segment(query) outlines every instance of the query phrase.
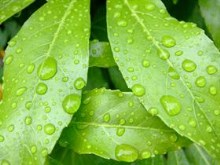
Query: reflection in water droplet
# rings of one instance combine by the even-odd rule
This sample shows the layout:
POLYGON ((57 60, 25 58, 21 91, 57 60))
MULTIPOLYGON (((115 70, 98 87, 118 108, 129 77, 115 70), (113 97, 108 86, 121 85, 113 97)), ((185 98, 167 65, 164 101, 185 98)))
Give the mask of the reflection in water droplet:
POLYGON ((79 95, 73 94, 69 94, 71 95, 66 96, 63 101, 62 105, 64 110, 68 113, 70 114, 74 114, 78 109, 80 107, 81 101, 81 97, 79 95))
POLYGON ((54 77, 57 72, 57 61, 52 57, 48 57, 38 68, 38 69, 37 73, 40 79, 45 80, 52 79, 50 78, 54 77))
POLYGON ((182 67, 185 71, 189 72, 193 72, 197 67, 197 65, 192 61, 188 59, 184 60, 182 63, 182 67))
POLYGON ((173 116, 174 116, 180 113, 181 109, 181 105, 177 98, 174 97, 169 95, 165 95, 160 98, 160 102, 163 107, 167 113, 168 115, 173 116))
POLYGON ((136 160, 137 160, 138 156, 138 151, 133 147, 129 145, 125 144, 120 144, 122 145, 118 145, 115 149, 115 157, 118 159, 116 160, 128 162, 132 162, 136 160))
POLYGON ((145 93, 145 89, 142 85, 138 84, 135 84, 134 86, 133 84, 132 91, 134 94, 135 95, 139 97, 143 96, 145 93))

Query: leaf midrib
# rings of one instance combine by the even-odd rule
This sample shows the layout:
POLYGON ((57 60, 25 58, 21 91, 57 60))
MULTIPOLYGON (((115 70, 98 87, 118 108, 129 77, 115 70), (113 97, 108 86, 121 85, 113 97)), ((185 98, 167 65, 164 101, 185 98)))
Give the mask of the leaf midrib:
MULTIPOLYGON (((123 0, 125 5, 126 5, 132 14, 130 15, 133 17, 134 17, 144 30, 144 33, 147 33, 147 35, 151 36, 153 44, 155 45, 157 49, 158 49, 162 52, 164 52, 162 48, 161 48, 156 40, 151 34, 150 32, 143 23, 140 19, 138 15, 137 15, 135 11, 133 11, 128 2, 128 0, 123 0)), ((196 101, 195 97, 188 87, 187 86, 185 82, 183 80, 181 76, 180 75, 180 79, 184 87, 186 88, 193 100, 198 106, 200 111, 205 117, 208 122, 214 131, 214 133, 218 138, 218 135, 217 135, 213 126, 205 114, 202 110, 201 105, 196 101)), ((168 58, 166 61, 170 67, 174 68, 172 63, 168 58)), ((195 117, 197 121, 198 124, 198 121, 196 115, 195 116, 195 117)))

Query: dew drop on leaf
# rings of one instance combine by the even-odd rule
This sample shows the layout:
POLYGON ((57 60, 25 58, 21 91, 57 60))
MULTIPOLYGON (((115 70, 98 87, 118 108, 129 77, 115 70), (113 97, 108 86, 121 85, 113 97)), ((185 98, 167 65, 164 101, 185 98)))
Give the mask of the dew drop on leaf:
POLYGON ((176 80, 180 79, 180 77, 178 73, 173 69, 175 68, 169 67, 168 74, 171 78, 176 80))
POLYGON ((121 20, 117 22, 117 25, 122 27, 126 27, 127 26, 127 22, 125 20, 121 20))
POLYGON ((32 122, 32 118, 29 116, 28 115, 25 119, 25 123, 26 125, 30 125, 32 122))
POLYGON ((197 78, 195 83, 197 87, 204 87, 206 85, 206 81, 205 77, 201 76, 197 78))
POLYGON ((28 110, 30 110, 30 109, 32 106, 32 102, 31 101, 27 101, 25 104, 25 108, 28 110))
POLYGON ((27 89, 26 87, 22 87, 20 88, 16 91, 16 95, 19 96, 23 95, 24 93, 27 89))
POLYGON ((54 125, 50 123, 49 123, 45 125, 44 128, 44 132, 49 135, 52 135, 55 131, 56 129, 54 125))
POLYGON ((30 149, 31 153, 33 153, 33 154, 37 152, 37 148, 34 144, 33 147, 32 145, 30 149))
POLYGON ((152 108, 149 108, 148 112, 153 116, 157 115, 158 113, 158 109, 154 107, 150 107, 152 108))
POLYGON ((150 62, 148 60, 144 60, 142 61, 142 65, 144 68, 148 68, 150 66, 150 62))
POLYGON ((134 94, 135 95, 139 97, 143 96, 145 93, 145 89, 142 85, 138 84, 135 84, 134 86, 133 84, 132 91, 134 94))
POLYGON ((170 55, 170 54, 167 50, 163 49, 159 49, 161 50, 158 50, 158 54, 159 56, 162 60, 166 60, 169 59, 170 55))
POLYGON ((217 72, 217 68, 215 66, 211 65, 209 65, 206 69, 207 73, 211 75, 216 73, 217 72))
POLYGON ((0 142, 3 142, 5 140, 4 136, 0 135, 0 142))
POLYGON ((195 127, 197 126, 197 124, 195 120, 194 119, 190 119, 188 123, 190 126, 195 127))
POLYGON ((193 72, 197 67, 197 65, 192 61, 188 59, 185 59, 182 63, 182 67, 185 71, 189 72, 193 72))
POLYGON ((169 137, 170 141, 174 143, 175 142, 176 142, 178 138, 176 134, 174 134, 169 137))
POLYGON ((143 150, 141 153, 141 158, 146 159, 151 157, 151 153, 147 150, 143 150))
POLYGON ((168 47, 166 48, 170 48, 176 45, 176 43, 175 39, 172 38, 174 37, 168 36, 163 36, 162 38, 162 42, 161 40, 163 46, 168 47))
POLYGON ((38 69, 37 73, 40 79, 45 80, 52 79, 50 78, 54 77, 57 71, 57 61, 52 57, 48 57, 38 68, 38 69))
POLYGON ((179 128, 181 131, 184 131, 186 127, 184 125, 180 125, 179 128))
POLYGON ((174 97, 169 95, 165 95, 160 98, 160 102, 163 107, 167 113, 168 115, 173 116, 174 116, 180 113, 181 109, 182 108, 180 103, 177 98, 174 97))
POLYGON ((217 90, 215 86, 210 86, 209 91, 210 94, 212 95, 216 95, 217 94, 217 90))
POLYGON ((119 136, 123 136, 123 135, 125 132, 125 128, 117 128, 116 134, 119 136))
POLYGON ((181 56, 183 53, 183 51, 179 50, 175 52, 176 57, 177 56, 181 56))
POLYGON ((81 97, 79 95, 73 94, 69 94, 71 95, 66 96, 64 99, 62 104, 63 108, 65 111, 66 112, 69 114, 73 114, 77 111, 80 106, 81 102, 81 97))
POLYGON ((44 83, 39 83, 36 88, 36 93, 40 95, 44 95, 47 91, 48 88, 46 84, 44 83))
POLYGON ((79 90, 81 90, 86 84, 84 79, 80 77, 76 79, 74 83, 74 87, 79 90))
POLYGON ((153 4, 148 4, 144 7, 149 11, 151 11, 155 9, 155 5, 153 4))
POLYGON ((103 116, 103 120, 106 122, 109 122, 110 120, 110 115, 111 114, 107 113, 103 116))
POLYGON ((117 160, 122 161, 128 162, 132 162, 136 160, 137 160, 138 156, 138 151, 133 147, 129 145, 125 144, 121 144, 121 145, 116 146, 115 151, 115 155, 117 159, 117 160))
POLYGON ((30 74, 34 71, 35 67, 35 65, 34 64, 30 64, 27 69, 27 73, 30 74))
POLYGON ((11 64, 11 63, 13 60, 13 56, 9 55, 11 56, 9 56, 5 59, 4 63, 7 65, 11 64))

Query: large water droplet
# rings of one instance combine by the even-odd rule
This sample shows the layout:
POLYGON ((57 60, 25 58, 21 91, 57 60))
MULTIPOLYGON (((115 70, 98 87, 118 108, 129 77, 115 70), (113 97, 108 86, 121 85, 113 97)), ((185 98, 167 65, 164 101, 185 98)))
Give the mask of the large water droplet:
POLYGON ((72 114, 76 112, 80 106, 81 102, 81 97, 79 95, 73 94, 69 94, 71 95, 66 96, 64 99, 62 104, 63 108, 67 113, 72 114))
POLYGON ((47 91, 48 88, 46 84, 44 83, 39 83, 36 88, 36 93, 40 95, 44 95, 47 91))
POLYGON ((188 59, 184 60, 182 63, 182 67, 185 71, 189 72, 193 72, 197 67, 197 65, 192 61, 188 59))
POLYGON ((175 68, 169 67, 168 74, 170 77, 177 80, 181 78, 180 77, 178 73, 173 69, 175 68))
POLYGON ((176 42, 174 38, 170 36, 163 36, 162 39, 162 41, 161 41, 163 45, 164 46, 168 48, 170 48, 176 45, 176 42))
POLYGON ((48 57, 39 67, 37 73, 40 79, 45 80, 52 79, 50 78, 54 77, 57 71, 57 61, 52 57, 48 57))
POLYGON ((76 79, 74 83, 74 87, 79 90, 81 90, 86 84, 84 79, 80 77, 76 79))
POLYGON ((118 145, 115 150, 115 155, 116 157, 119 161, 132 162, 136 160, 137 160, 138 156, 138 151, 133 147, 129 145, 125 144, 120 144, 122 145, 118 145))
POLYGON ((142 85, 138 84, 135 84, 134 86, 133 84, 132 91, 134 94, 135 95, 139 97, 143 96, 145 93, 145 89, 142 85))
POLYGON ((52 135, 55 131, 56 129, 54 125, 50 123, 49 123, 45 125, 44 128, 44 132, 49 135, 52 135))
POLYGON ((200 87, 204 87, 206 85, 206 81, 205 77, 201 76, 197 78, 195 82, 196 86, 200 87))
POLYGON ((174 97, 169 95, 164 95, 166 96, 162 96, 160 99, 160 102, 165 110, 165 111, 169 114, 167 115, 174 116, 180 113, 181 109, 181 105, 177 98, 174 97))
POLYGON ((22 87, 20 88, 16 91, 16 95, 19 96, 23 95, 24 93, 27 89, 26 87, 22 87))

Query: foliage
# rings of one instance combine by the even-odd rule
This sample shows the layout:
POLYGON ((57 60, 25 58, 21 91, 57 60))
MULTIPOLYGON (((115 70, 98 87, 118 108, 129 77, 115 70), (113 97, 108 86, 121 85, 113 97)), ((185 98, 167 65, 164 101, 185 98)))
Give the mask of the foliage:
POLYGON ((181 165, 216 165, 220 163, 220 87, 219 82, 220 72, 219 15, 214 11, 220 11, 219 1, 160 0, 49 0, 23 0, 1 0, 0 5, 0 57, 4 59, 4 63, 0 60, 0 128, 0 164, 55 164, 132 165, 145 165, 149 164, 162 165, 168 164, 181 165))

